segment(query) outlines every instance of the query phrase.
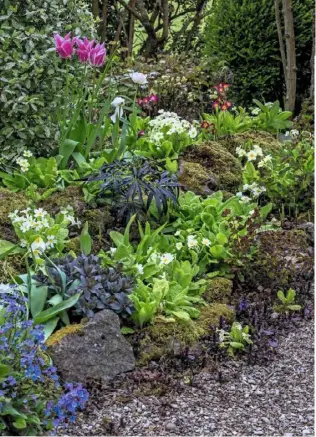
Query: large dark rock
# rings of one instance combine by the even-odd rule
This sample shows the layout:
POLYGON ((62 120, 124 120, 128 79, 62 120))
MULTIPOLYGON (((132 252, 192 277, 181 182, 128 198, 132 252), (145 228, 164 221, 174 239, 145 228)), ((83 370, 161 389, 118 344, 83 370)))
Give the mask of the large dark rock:
POLYGON ((123 336, 120 331, 120 325, 118 316, 114 312, 107 310, 103 310, 97 314, 85 324, 79 325, 70 325, 67 332, 67 326, 64 330, 65 335, 63 335, 63 329, 59 331, 50 338, 48 342, 50 354, 63 379, 69 381, 85 383, 89 380, 107 380, 112 378, 119 374, 133 370, 135 366, 135 362, 132 347, 123 336), (70 328, 76 326, 76 329, 70 328))

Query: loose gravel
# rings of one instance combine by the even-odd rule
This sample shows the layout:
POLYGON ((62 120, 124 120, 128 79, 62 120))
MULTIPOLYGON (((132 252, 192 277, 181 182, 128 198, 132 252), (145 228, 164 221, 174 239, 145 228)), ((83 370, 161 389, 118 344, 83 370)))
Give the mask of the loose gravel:
POLYGON ((134 388, 108 389, 95 392, 86 411, 80 414, 76 425, 68 430, 68 435, 90 436, 101 435, 144 436, 203 436, 277 436, 314 436, 314 322, 305 320, 279 340, 278 354, 269 365, 247 365, 241 361, 231 362, 224 369, 222 383, 209 371, 202 371, 195 375, 190 384, 187 376, 176 382, 162 396, 134 396, 134 388))

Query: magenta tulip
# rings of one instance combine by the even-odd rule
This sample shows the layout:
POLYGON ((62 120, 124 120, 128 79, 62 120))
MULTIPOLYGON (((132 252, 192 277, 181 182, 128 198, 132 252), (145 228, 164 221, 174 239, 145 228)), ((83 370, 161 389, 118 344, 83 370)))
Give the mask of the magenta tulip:
POLYGON ((78 38, 76 41, 77 47, 78 47, 77 52, 78 57, 80 62, 84 63, 88 62, 90 53, 95 43, 94 39, 90 41, 85 37, 83 41, 78 38))
POLYGON ((64 38, 62 37, 57 33, 55 33, 54 36, 56 50, 59 56, 64 59, 69 59, 73 56, 74 52, 75 51, 73 46, 76 41, 76 39, 71 39, 70 34, 70 33, 65 36, 64 38))
POLYGON ((89 57, 89 61, 92 66, 102 66, 104 63, 105 62, 106 50, 104 46, 104 44, 99 44, 98 42, 95 47, 90 50, 89 57))

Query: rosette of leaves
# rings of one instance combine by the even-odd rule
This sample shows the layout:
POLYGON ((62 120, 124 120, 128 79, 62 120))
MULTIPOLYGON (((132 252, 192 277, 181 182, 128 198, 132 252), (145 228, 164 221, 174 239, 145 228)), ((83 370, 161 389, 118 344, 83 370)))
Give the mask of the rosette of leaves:
POLYGON ((76 259, 69 255, 63 258, 57 259, 48 265, 46 265, 45 271, 40 275, 36 276, 37 281, 46 283, 51 291, 56 292, 56 287, 60 288, 64 287, 65 295, 69 297, 81 291, 82 293, 77 303, 72 309, 73 314, 78 316, 93 317, 94 313, 106 309, 112 310, 123 318, 130 316, 134 309, 132 302, 129 298, 133 285, 131 278, 122 273, 119 267, 102 267, 98 256, 81 254, 76 259))
POLYGON ((135 213, 139 219, 144 219, 151 214, 157 218, 167 213, 170 203, 175 206, 177 203, 179 188, 176 175, 172 175, 166 170, 162 170, 156 163, 145 160, 142 158, 136 157, 131 160, 126 159, 108 164, 104 165, 100 170, 98 175, 92 175, 85 179, 89 183, 100 182, 99 191, 97 199, 102 202, 111 203, 114 215, 115 214, 126 223, 135 213))

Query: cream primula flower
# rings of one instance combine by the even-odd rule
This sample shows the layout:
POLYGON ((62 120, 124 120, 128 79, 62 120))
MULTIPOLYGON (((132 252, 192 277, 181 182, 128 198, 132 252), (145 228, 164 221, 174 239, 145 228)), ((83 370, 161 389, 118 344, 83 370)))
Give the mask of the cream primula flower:
POLYGON ((183 245, 181 242, 177 242, 179 243, 175 243, 177 244, 175 245, 177 250, 182 250, 180 249, 184 246, 183 245))
POLYGON ((40 254, 44 253, 45 249, 46 249, 46 245, 42 238, 41 237, 37 237, 33 242, 31 245, 32 252, 35 254, 40 254))
POLYGON ((198 246, 198 242, 196 238, 194 237, 196 236, 190 235, 187 238, 187 244, 190 249, 193 248, 197 247, 198 246))
POLYGON ((252 151, 251 151, 246 154, 248 161, 252 161, 256 160, 257 156, 257 154, 254 150, 252 151))
POLYGON ((174 256, 172 254, 168 253, 165 253, 161 255, 160 260, 161 264, 166 265, 170 264, 174 259, 174 256))
POLYGON ((205 238, 202 239, 202 244, 208 247, 211 245, 211 241, 209 239, 205 238))
POLYGON ((46 246, 48 248, 53 248, 57 242, 57 240, 55 236, 53 235, 48 235, 46 239, 47 239, 46 246))
POLYGON ((34 216, 37 218, 43 218, 48 214, 47 211, 46 212, 43 208, 39 208, 34 210, 34 216))
POLYGON ((144 266, 140 264, 136 264, 135 266, 139 274, 143 274, 144 272, 143 267, 144 266))

